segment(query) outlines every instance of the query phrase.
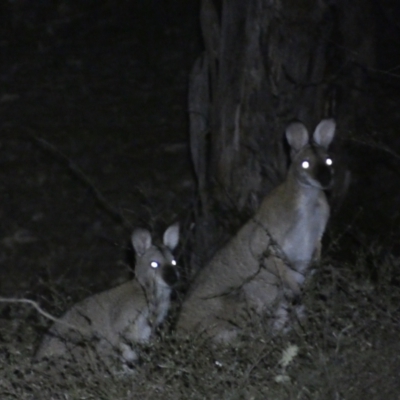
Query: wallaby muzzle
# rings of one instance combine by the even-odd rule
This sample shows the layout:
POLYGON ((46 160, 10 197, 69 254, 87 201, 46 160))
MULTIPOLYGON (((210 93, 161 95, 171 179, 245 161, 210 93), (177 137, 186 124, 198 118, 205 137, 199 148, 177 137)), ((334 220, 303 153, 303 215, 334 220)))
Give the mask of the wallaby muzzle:
POLYGON ((327 189, 331 187, 333 182, 333 172, 332 167, 328 166, 322 161, 316 165, 315 172, 315 177, 316 179, 320 184, 322 188, 327 189))
POLYGON ((172 287, 176 285, 179 281, 180 277, 176 267, 172 265, 165 265, 163 269, 162 274, 162 278, 166 284, 172 287))

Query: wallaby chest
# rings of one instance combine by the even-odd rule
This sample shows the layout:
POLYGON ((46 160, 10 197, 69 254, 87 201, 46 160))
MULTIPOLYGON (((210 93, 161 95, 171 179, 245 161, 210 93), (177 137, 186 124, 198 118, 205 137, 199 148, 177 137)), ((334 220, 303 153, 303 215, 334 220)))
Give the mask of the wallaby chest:
POLYGON ((321 191, 317 197, 309 199, 307 196, 301 198, 295 210, 295 215, 282 244, 282 249, 294 268, 304 273, 304 268, 306 268, 311 260, 324 231, 329 215, 329 208, 325 194, 321 191))

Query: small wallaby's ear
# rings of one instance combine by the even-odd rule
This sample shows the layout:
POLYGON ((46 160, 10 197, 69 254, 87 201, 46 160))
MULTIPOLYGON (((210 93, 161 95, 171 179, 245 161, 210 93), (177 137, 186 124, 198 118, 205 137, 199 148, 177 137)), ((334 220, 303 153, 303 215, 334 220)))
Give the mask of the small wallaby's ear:
POLYGON ((327 149, 333 139, 335 132, 336 127, 336 123, 334 119, 324 119, 317 126, 313 135, 313 139, 315 143, 327 149))
POLYGON ((163 241, 164 245, 168 247, 171 250, 175 249, 179 241, 179 223, 176 223, 168 227, 163 236, 163 241))
POLYGON ((292 151, 297 152, 306 145, 309 141, 309 137, 308 132, 306 128, 303 123, 299 122, 292 122, 286 129, 286 137, 292 151))
POLYGON ((140 229, 140 228, 135 230, 132 234, 131 239, 133 247, 135 251, 138 256, 143 256, 144 253, 151 247, 152 243, 151 235, 149 231, 145 229, 140 229))

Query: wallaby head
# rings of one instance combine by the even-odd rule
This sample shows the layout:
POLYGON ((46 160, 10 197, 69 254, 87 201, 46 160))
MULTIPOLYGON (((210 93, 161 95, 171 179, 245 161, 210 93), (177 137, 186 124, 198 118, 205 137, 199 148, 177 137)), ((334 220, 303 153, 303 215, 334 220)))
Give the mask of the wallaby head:
POLYGON ((315 130, 311 142, 306 127, 301 122, 295 122, 289 125, 286 130, 286 137, 291 149, 291 157, 292 163, 290 169, 291 173, 293 173, 300 184, 319 189, 328 189, 332 186, 333 180, 333 163, 332 158, 328 155, 327 150, 334 136, 336 125, 334 119, 325 119, 320 122, 315 130))
POLYGON ((133 247, 136 255, 135 274, 136 278, 141 285, 145 288, 149 286, 158 285, 161 287, 172 287, 179 281, 179 274, 177 268, 177 263, 172 253, 179 241, 179 224, 173 224, 165 232, 163 236, 163 242, 161 246, 153 245, 150 232, 144 229, 136 229, 133 233, 131 238, 133 247))

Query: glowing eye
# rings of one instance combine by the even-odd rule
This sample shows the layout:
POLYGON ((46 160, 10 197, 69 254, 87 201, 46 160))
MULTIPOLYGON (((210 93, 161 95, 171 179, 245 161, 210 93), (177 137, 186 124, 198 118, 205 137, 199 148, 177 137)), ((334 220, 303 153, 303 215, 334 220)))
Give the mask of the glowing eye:
POLYGON ((327 158, 325 162, 326 162, 326 165, 330 166, 334 163, 333 162, 331 158, 327 158))
POLYGON ((307 161, 303 161, 301 165, 303 169, 308 169, 310 165, 311 164, 307 161))
POLYGON ((171 261, 171 265, 176 266, 177 264, 177 263, 174 259, 171 261))
POLYGON ((159 263, 155 261, 152 261, 150 264, 151 267, 155 269, 159 267, 159 263))

